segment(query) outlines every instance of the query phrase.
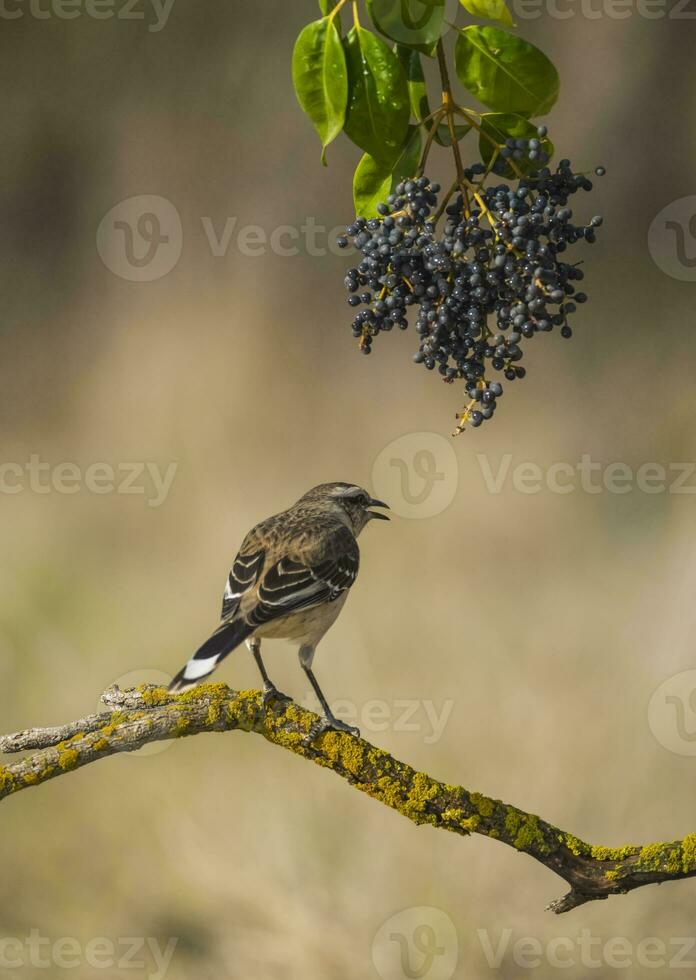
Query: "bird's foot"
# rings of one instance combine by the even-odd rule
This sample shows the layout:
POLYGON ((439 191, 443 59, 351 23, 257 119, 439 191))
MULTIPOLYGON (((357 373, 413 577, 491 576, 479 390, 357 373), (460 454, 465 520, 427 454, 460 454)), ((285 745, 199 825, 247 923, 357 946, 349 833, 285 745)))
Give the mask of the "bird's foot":
POLYGON ((326 731, 337 731, 352 735, 359 738, 360 734, 359 729, 344 722, 332 715, 319 718, 311 727, 310 730, 304 740, 305 745, 309 745, 320 735, 326 731))
POLYGON ((271 682, 267 683, 264 683, 262 694, 262 705, 265 707, 273 701, 292 701, 291 697, 278 690, 271 682))

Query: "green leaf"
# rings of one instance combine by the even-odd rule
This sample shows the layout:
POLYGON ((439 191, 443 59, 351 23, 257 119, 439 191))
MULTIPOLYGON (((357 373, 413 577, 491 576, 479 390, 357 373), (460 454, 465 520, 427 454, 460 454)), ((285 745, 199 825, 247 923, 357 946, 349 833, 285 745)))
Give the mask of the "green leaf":
POLYGON ((482 18, 497 21, 507 26, 513 26, 514 22, 510 12, 504 0, 460 0, 461 4, 471 15, 482 18))
POLYGON ((311 120, 322 142, 322 162, 325 162, 325 148, 343 130, 348 98, 348 79, 344 51, 335 23, 329 16, 307 25, 300 34, 294 47, 292 59, 292 76, 297 97, 301 107, 311 120))
MULTIPOLYGON (((451 136, 448 125, 443 123, 438 126, 438 130, 435 137, 435 141, 440 145, 444 147, 448 147, 452 145, 451 136)), ((454 124, 456 142, 459 142, 472 128, 470 124, 454 124)))
MULTIPOLYGON (((402 45, 397 44, 395 50, 406 72, 411 108, 413 114, 419 122, 429 117, 431 112, 424 75, 419 52, 402 45)), ((448 125, 440 123, 434 140, 440 145, 446 147, 452 145, 448 125)), ((455 130, 457 141, 461 140, 472 127, 468 125, 455 125, 455 130)), ((425 125, 426 130, 430 124, 425 125)))
POLYGON ((399 43, 431 55, 442 33, 445 14, 444 0, 439 0, 435 3, 429 3, 424 0, 367 0, 367 5, 372 21, 381 33, 399 43))
POLYGON ((402 44, 397 43, 395 51, 404 69, 406 75, 411 111, 417 120, 421 121, 429 116, 431 112, 428 99, 427 89, 419 52, 402 44))
MULTIPOLYGON (((479 148, 482 161, 487 167, 492 159, 496 149, 494 143, 501 147, 509 137, 530 139, 537 136, 537 127, 524 117, 516 114, 488 113, 481 116, 481 131, 479 139, 479 148)), ((539 168, 539 162, 524 159, 513 161, 517 170, 525 174, 539 168)), ((495 170, 502 176, 511 178, 517 175, 509 162, 501 160, 502 166, 495 170)), ((546 137, 540 140, 542 149, 549 157, 553 155, 554 147, 550 140, 546 137)))
POLYGON ((527 116, 541 115, 549 111, 557 99, 559 88, 558 73, 549 59, 535 46, 499 28, 473 26, 460 30, 455 49, 456 70, 461 83, 483 103, 495 111, 517 113, 527 116))
POLYGON ((383 166, 391 166, 400 154, 406 134, 410 112, 408 87, 404 70, 398 58, 380 38, 358 25, 350 30, 345 42, 349 86, 348 105, 344 129, 349 138, 383 166))
POLYGON ((380 165, 367 153, 363 155, 356 169, 353 182, 353 192, 356 215, 368 218, 378 216, 377 205, 384 202, 401 180, 415 175, 420 160, 421 148, 421 138, 419 126, 409 126, 406 140, 400 155, 391 168, 380 165))
POLYGON ((332 11, 336 4, 337 0, 318 0, 319 6, 321 11, 324 16, 326 16, 332 11))

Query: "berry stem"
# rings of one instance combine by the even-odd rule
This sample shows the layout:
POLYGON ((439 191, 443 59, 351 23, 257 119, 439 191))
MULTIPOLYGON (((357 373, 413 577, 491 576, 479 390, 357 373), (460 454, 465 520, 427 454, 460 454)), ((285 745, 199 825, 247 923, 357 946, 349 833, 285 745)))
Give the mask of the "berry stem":
POLYGON ((421 176, 424 171, 428 155, 432 146, 438 127, 446 111, 444 107, 439 107, 441 108, 432 113, 433 123, 429 131, 416 175, 421 176))
MULTIPOLYGON (((473 115, 479 115, 472 110, 465 109, 461 106, 454 104, 453 111, 461 116, 485 139, 494 146, 495 150, 499 152, 500 148, 500 144, 473 118, 473 115)), ((518 179, 523 177, 523 173, 511 158, 506 161, 511 168, 518 179)))

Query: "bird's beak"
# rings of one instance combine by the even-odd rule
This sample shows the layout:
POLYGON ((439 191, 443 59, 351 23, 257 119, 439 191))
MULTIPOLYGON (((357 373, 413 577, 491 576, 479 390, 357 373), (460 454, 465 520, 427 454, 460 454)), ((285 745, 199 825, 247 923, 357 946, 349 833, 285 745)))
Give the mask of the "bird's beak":
MULTIPOLYGON (((374 511, 368 509, 368 513, 372 519, 390 520, 388 515, 374 511)), ((369 502, 369 507, 377 507, 384 508, 388 510, 390 509, 387 503, 371 498, 369 502)))

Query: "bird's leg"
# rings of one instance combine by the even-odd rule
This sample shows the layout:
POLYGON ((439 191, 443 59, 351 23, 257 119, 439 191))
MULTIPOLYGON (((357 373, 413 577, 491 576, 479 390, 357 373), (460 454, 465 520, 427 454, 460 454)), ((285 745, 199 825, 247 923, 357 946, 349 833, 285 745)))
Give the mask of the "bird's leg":
POLYGON ((302 646, 299 652, 300 663, 308 678, 313 689, 319 700, 325 717, 314 724, 310 730, 307 740, 311 742, 325 730, 335 730, 345 732, 359 737, 360 733, 358 728, 351 726, 335 717, 323 693, 311 668, 314 652, 314 647, 302 646))
POLYGON ((254 658, 263 679, 263 684, 262 703, 265 705, 272 700, 290 701, 292 699, 278 690, 270 679, 265 668, 260 651, 261 644, 259 638, 253 637, 247 640, 247 645, 254 658))

